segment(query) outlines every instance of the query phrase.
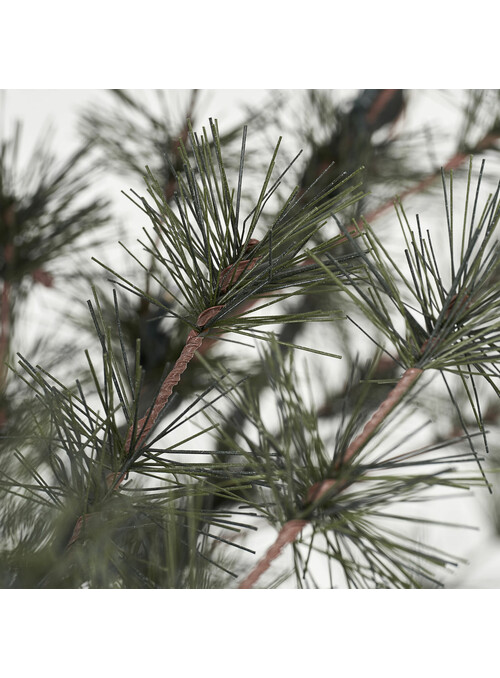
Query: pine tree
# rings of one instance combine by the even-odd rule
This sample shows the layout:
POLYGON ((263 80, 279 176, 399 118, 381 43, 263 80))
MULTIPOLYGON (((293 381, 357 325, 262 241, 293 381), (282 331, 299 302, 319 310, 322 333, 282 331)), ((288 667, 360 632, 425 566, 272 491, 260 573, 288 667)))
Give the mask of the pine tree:
POLYGON ((305 92, 303 138, 308 158, 281 156, 281 137, 262 162, 266 143, 252 140, 280 122, 280 101, 271 107, 272 115, 250 111, 240 127, 224 130, 215 119, 198 120, 196 91, 178 121, 145 105, 137 95, 115 89, 116 108, 82 115, 83 149, 52 177, 48 160, 34 171, 35 189, 16 185, 7 156, 16 141, 2 143, 1 204, 2 358, 11 368, 2 372, 1 511, 0 574, 3 588, 249 588, 254 586, 390 588, 434 587, 460 562, 434 544, 421 543, 418 530, 433 525, 450 528, 434 507, 442 497, 469 496, 474 488, 492 493, 487 426, 495 421, 499 391, 500 280, 496 229, 500 215, 498 188, 492 172, 500 133, 497 92, 471 90, 464 112, 464 127, 448 160, 430 168, 415 161, 412 145, 421 152, 429 136, 407 138, 396 131, 412 98, 402 90, 365 90, 340 103, 327 91, 305 92), (121 245, 133 270, 105 262, 94 246, 87 305, 89 347, 81 372, 69 381, 44 345, 40 357, 15 353, 10 327, 15 321, 13 298, 21 305, 27 279, 49 283, 50 262, 74 244, 77 235, 95 230, 104 242, 110 207, 100 200, 79 204, 88 187, 76 167, 90 153, 99 168, 141 178, 145 189, 126 192, 145 226, 137 248, 121 245), (425 192, 430 207, 439 204, 441 212, 410 214, 404 199, 425 192), (394 228, 390 233, 378 226, 381 214, 394 228))

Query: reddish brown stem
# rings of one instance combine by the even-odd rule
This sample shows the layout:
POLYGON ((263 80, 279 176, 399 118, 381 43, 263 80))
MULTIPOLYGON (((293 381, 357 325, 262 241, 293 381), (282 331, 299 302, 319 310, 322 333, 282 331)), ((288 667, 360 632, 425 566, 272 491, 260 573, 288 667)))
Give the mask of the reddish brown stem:
MULTIPOLYGON (((498 141, 498 135, 494 134, 488 134, 478 141, 474 148, 468 153, 456 153, 443 167, 443 171, 447 172, 461 166, 467 159, 470 155, 487 149, 493 146, 494 142, 498 141)), ((441 170, 426 177, 414 186, 401 193, 399 197, 401 200, 411 195, 419 192, 423 190, 433 183, 441 174, 441 170)), ((391 200, 369 214, 366 218, 367 221, 371 221, 389 209, 393 206, 393 201, 391 200)))
MULTIPOLYGON (((139 447, 145 440, 156 423, 158 418, 188 365, 204 341, 205 334, 192 329, 187 338, 186 343, 172 369, 163 382, 159 394, 146 413, 138 422, 136 429, 139 433, 139 437, 135 440, 135 446, 139 447)), ((218 305, 205 310, 198 316, 197 325, 202 327, 218 314, 224 306, 218 305)), ((130 426, 125 445, 126 454, 129 455, 133 438, 134 426, 130 426)), ((116 474, 110 474, 108 484, 116 487, 124 480, 126 473, 119 475, 118 481, 116 481, 116 474)))
POLYGON ((421 368, 409 368, 403 375, 395 387, 388 395, 367 423, 362 431, 349 445, 342 459, 342 463, 348 463, 357 452, 361 449, 377 430, 381 424, 402 399, 423 372, 421 368))
POLYGON ((83 525, 84 521, 87 517, 87 514, 79 517, 77 520, 71 536, 66 547, 69 548, 78 538, 81 532, 83 525))
POLYGON ((37 268, 31 272, 32 277, 34 281, 41 284, 46 287, 51 288, 54 286, 54 279, 52 275, 46 271, 41 268, 37 268))
MULTIPOLYGON (((343 464, 348 463, 373 435, 389 414, 398 404, 424 371, 419 368, 410 368, 403 375, 396 386, 388 395, 365 426, 363 430, 349 445, 342 459, 343 464)), ((294 519, 284 524, 275 542, 268 550, 265 555, 240 585, 239 588, 252 588, 253 586, 276 558, 280 555, 284 547, 294 542, 302 530, 310 521, 299 519, 294 519)), ((307 502, 317 501, 339 481, 328 478, 311 487, 307 495, 307 502)))
MULTIPOLYGON (((140 446, 147 437, 157 420, 159 415, 165 406, 176 385, 178 384, 183 373, 192 359, 195 353, 200 347, 203 342, 204 336, 191 332, 179 357, 168 375, 162 385, 158 396, 146 413, 143 418, 138 421, 137 428, 139 432, 139 436, 136 441, 136 445, 140 446)), ((126 452, 129 453, 131 445, 133 433, 133 428, 130 428, 128 434, 126 442, 126 452)))
MULTIPOLYGON (((446 172, 460 167, 467 159, 472 154, 480 152, 492 147, 499 137, 497 134, 487 134, 471 149, 469 153, 457 153, 441 168, 446 172)), ((400 200, 423 190, 433 183, 441 174, 440 170, 429 175, 412 187, 404 191, 398 196, 400 200)), ((394 200, 390 200, 368 214, 365 218, 367 222, 371 222, 394 206, 394 200)), ((364 228, 363 221, 359 221, 354 227, 350 227, 349 232, 353 236, 364 228)), ((338 242, 344 242, 348 240, 346 236, 338 242)))
MULTIPOLYGON (((149 433, 188 364, 203 344, 204 336, 193 331, 189 335, 185 346, 173 369, 164 381, 158 397, 146 414, 138 423, 138 428, 141 432, 137 443, 141 444, 149 433)), ((421 374, 422 370, 412 367, 404 375, 366 425, 362 432, 351 442, 343 458, 343 463, 349 462, 368 440, 421 374)), ((308 523, 306 520, 294 519, 284 524, 275 542, 268 550, 263 558, 240 585, 239 588, 251 588, 287 545, 293 542, 308 523)), ((224 287, 234 284, 245 268, 253 268, 255 260, 241 262, 238 269, 234 272, 234 264, 220 273, 224 287)), ((316 501, 336 484, 336 480, 328 478, 310 488, 307 497, 308 501, 316 501)), ((428 186, 437 178, 438 174, 434 173, 401 194, 400 198, 419 192, 428 186)), ((443 169, 447 171, 460 166, 468 156, 463 153, 458 153, 446 163, 443 169)), ((483 150, 498 140, 498 135, 488 135, 476 144, 476 150, 483 150)), ((4 348, 4 296, 9 294, 6 282, 2 295, 2 332, 0 340, 0 359, 4 348)), ((389 201, 368 215, 367 221, 371 221, 393 206, 393 201, 389 201)), ((72 544, 79 536, 85 517, 80 515, 68 545, 72 544)), ((116 487, 123 481, 125 474, 121 475, 116 483, 116 474, 111 474, 109 484, 116 487)), ((125 450, 129 453, 132 437, 132 429, 129 429, 125 450)), ((200 324, 200 318, 214 309, 207 309, 198 320, 198 325, 205 324, 211 318, 205 318, 204 322, 200 324)), ((364 224, 360 223, 354 228, 353 235, 358 229, 362 230, 364 224)), ((258 241, 252 241, 248 244, 254 245, 258 241)), ((222 307, 214 307, 218 312, 222 307)))
MULTIPOLYGON (((187 337, 186 343, 178 359, 164 381, 157 397, 144 416, 137 424, 138 437, 135 442, 135 446, 140 446, 150 433, 174 389, 196 352, 201 346, 206 335, 202 331, 192 330, 187 337)), ((197 325, 202 328, 214 317, 219 313, 223 306, 219 305, 205 310, 198 316, 197 325)), ((123 473, 112 473, 108 475, 107 480, 108 488, 117 489, 126 477, 126 472, 123 473)), ((77 540, 81 532, 84 522, 89 515, 83 515, 78 518, 68 544, 68 548, 77 540)), ((133 439, 134 427, 130 426, 125 445, 126 454, 129 455, 133 439)))
MULTIPOLYGON (((145 414, 137 423, 136 427, 130 426, 125 445, 125 453, 129 455, 134 439, 134 430, 139 431, 139 436, 135 441, 135 447, 140 447, 155 425, 158 418, 188 365, 202 345, 206 335, 202 330, 192 330, 189 334, 179 357, 164 381, 157 397, 145 414)), ((223 279, 223 286, 224 292, 238 280, 245 270, 253 268, 258 258, 256 258, 249 261, 242 262, 237 266, 233 264, 220 272, 219 277, 223 279)), ((197 326, 202 328, 223 309, 224 305, 217 305, 204 310, 198 315, 197 326)), ((116 489, 122 483, 126 476, 126 472, 108 474, 107 479, 108 488, 116 489)), ((68 545, 69 546, 77 540, 82 528, 86 516, 80 516, 76 523, 68 545)), ((246 249, 249 251, 257 244, 258 240, 250 240, 246 249)))
MULTIPOLYGON (((366 116, 366 120, 370 126, 376 122, 377 118, 384 110, 388 106, 395 95, 400 90, 394 89, 384 89, 374 102, 366 116)), ((399 113, 395 121, 394 119, 393 125, 398 123, 397 122, 400 116, 399 113)))
POLYGON ((247 589, 252 588, 265 571, 269 568, 273 560, 275 560, 286 546, 293 543, 303 529, 309 522, 305 520, 295 519, 289 521, 283 525, 274 544, 268 550, 265 555, 256 566, 239 586, 240 589, 247 589))

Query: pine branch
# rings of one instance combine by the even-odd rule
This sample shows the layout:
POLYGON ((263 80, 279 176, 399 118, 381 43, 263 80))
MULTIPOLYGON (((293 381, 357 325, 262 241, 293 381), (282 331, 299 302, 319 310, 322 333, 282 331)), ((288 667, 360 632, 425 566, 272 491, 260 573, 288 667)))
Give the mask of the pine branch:
MULTIPOLYGON (((412 515, 411 507, 435 496, 435 490, 462 492, 474 486, 490 487, 482 467, 488 446, 480 379, 498 396, 500 277, 495 229, 500 216, 499 190, 480 203, 483 167, 475 188, 469 172, 462 231, 458 230, 453 181, 443 181, 447 252, 418 221, 413 229, 400 202, 395 210, 405 245, 400 262, 365 219, 342 224, 333 215, 350 210, 362 196, 354 176, 343 175, 332 181, 329 168, 305 191, 303 186, 281 199, 281 188, 295 159, 278 169, 278 141, 252 205, 247 209, 247 134, 244 128, 236 163, 229 162, 216 121, 210 120, 209 128, 197 135, 187 123, 178 144, 169 148, 169 177, 146 170, 147 199, 132 191, 132 200, 152 224, 141 240, 147 262, 127 248, 146 278, 142 289, 135 279, 104 266, 118 287, 138 298, 141 315, 171 326, 155 338, 171 345, 167 367, 164 347, 158 362, 164 371, 146 397, 141 346, 129 347, 127 320, 119 308, 116 289, 108 309, 96 295, 88 303, 100 354, 99 368, 87 351, 89 381, 77 380, 71 390, 45 369, 20 358, 22 380, 29 384, 40 407, 29 414, 32 439, 22 441, 0 468, 2 535, 15 546, 0 551, 0 580, 10 586, 187 587, 225 586, 247 569, 239 588, 252 588, 288 545, 292 545, 298 587, 320 585, 311 568, 316 553, 324 557, 334 587, 339 569, 348 587, 405 587, 438 586, 435 569, 456 567, 458 560, 413 538, 412 527, 451 523, 412 515), (320 435, 317 418, 325 414, 305 405, 302 383, 292 369, 291 349, 305 349, 317 355, 340 357, 327 345, 295 343, 295 328, 310 322, 330 323, 345 317, 346 299, 350 305, 348 320, 376 344, 376 356, 363 367, 355 359, 345 388, 334 385, 333 436, 320 435), (413 445, 429 422, 402 427, 412 420, 424 373, 435 372, 465 435, 413 445), (214 341, 237 341, 266 340, 260 365, 243 360, 231 374, 229 358, 204 357, 214 341), (259 564, 245 568, 246 534, 256 529, 255 518, 278 527, 278 536, 259 564), (390 375, 377 371, 382 351, 392 358, 390 375), (322 233, 333 216, 341 232, 337 237, 322 233), (216 450, 196 441, 207 434, 216 437, 216 450), (275 397, 277 421, 269 423, 269 397, 275 397), (453 384, 460 386, 472 413, 468 416, 453 384), (478 466, 482 475, 466 471, 470 463, 478 466), (198 415, 208 417, 208 425, 198 425, 198 415), (393 376, 397 365, 403 373, 396 381, 393 376), (175 411, 189 394, 190 403, 175 411), (266 330, 277 324, 278 335, 266 330)), ((356 129, 369 152, 379 144, 372 131, 390 126, 401 114, 399 91, 361 92, 342 118, 345 129, 356 129)), ((116 97, 163 134, 166 121, 149 114, 135 97, 118 90, 116 97)))
MULTIPOLYGON (((344 464, 348 465, 379 429, 389 415, 426 369, 436 368, 441 371, 464 360, 476 366, 481 357, 474 349, 484 344, 477 342, 478 336, 486 330, 485 339, 492 348, 487 358, 491 362, 499 361, 498 342, 496 328, 498 313, 497 305, 500 301, 500 287, 492 293, 491 286, 484 281, 491 280, 498 265, 497 244, 487 251, 487 247, 500 217, 498 205, 498 191, 482 212, 479 223, 473 229, 482 169, 472 215, 468 242, 463 241, 460 264, 456 270, 453 260, 453 229, 449 222, 450 243, 453 280, 448 291, 441 288, 443 276, 438 273, 429 235, 429 249, 420 235, 419 242, 411 231, 408 241, 413 246, 406 251, 413 284, 407 286, 420 304, 427 326, 427 331, 423 330, 408 311, 394 280, 393 271, 404 276, 366 223, 363 236, 375 258, 376 265, 358 248, 359 254, 364 260, 372 277, 373 290, 377 286, 406 318, 414 341, 413 348, 397 333, 381 296, 377 294, 377 303, 373 306, 373 296, 366 295, 359 285, 349 288, 331 273, 331 277, 357 302, 363 311, 399 348, 399 356, 404 356, 408 367, 395 388, 389 394, 363 429, 333 466, 331 472, 334 477, 318 482, 308 490, 306 502, 314 504, 333 491, 337 495, 351 485, 351 481, 339 480, 335 477, 344 464), (482 312, 476 316, 468 291, 488 289, 488 317, 494 321, 492 334, 491 321, 485 322, 482 302, 477 303, 482 312), (436 311, 432 307, 427 296, 435 282, 438 286, 439 304, 436 311), (455 329, 457 322, 470 324, 465 332, 455 329), (384 252, 389 269, 379 255, 380 250, 384 252), (473 344, 466 338, 473 336, 473 344), (465 316, 458 321, 460 314, 465 316)), ((280 554, 285 546, 294 542, 307 524, 307 518, 294 518, 283 525, 276 540, 264 557, 241 583, 240 588, 251 588, 280 554)), ((356 245, 346 229, 346 238, 356 245)), ((475 456, 481 470, 480 460, 475 456)), ((315 255, 310 255, 320 264, 315 255)))
MULTIPOLYGON (((164 408, 176 385, 178 384, 183 373, 194 356, 196 351, 200 349, 204 339, 203 333, 192 330, 187 337, 186 343, 178 359, 173 368, 162 384, 158 397, 152 405, 145 416, 137 423, 137 429, 139 433, 139 437, 135 440, 135 434, 134 427, 129 430, 126 442, 126 451, 128 455, 135 447, 140 446, 148 436, 150 432, 164 408)), ((202 312, 198 318, 197 325, 202 328, 205 325, 221 311, 222 306, 215 306, 202 312)))
POLYGON ((81 243, 81 235, 100 230, 101 237, 103 227, 108 224, 107 203, 101 200, 90 200, 86 194, 89 184, 84 164, 90 150, 88 146, 80 148, 63 163, 57 163, 48 148, 49 137, 40 138, 25 169, 17 167, 22 127, 17 123, 11 137, 0 140, 0 278, 2 282, 2 297, 0 339, 0 424, 5 427, 7 420, 7 377, 6 364, 12 351, 11 342, 15 332, 16 319, 32 283, 38 283, 50 288, 54 286, 54 276, 49 270, 54 259, 65 255, 70 247, 74 253, 81 243))
MULTIPOLYGON (((422 369, 412 368, 404 373, 396 386, 382 403, 365 426, 363 430, 350 444, 340 460, 336 462, 332 472, 338 472, 340 467, 348 464, 371 438, 381 426, 389 415, 405 396, 423 373, 422 369)), ((292 519, 283 525, 274 544, 269 548, 263 558, 239 585, 241 589, 252 588, 280 554, 286 546, 293 543, 308 524, 308 519, 292 519)), ((336 495, 347 487, 349 483, 330 478, 315 484, 308 491, 306 500, 309 505, 320 501, 322 497, 335 489, 336 495)))
MULTIPOLYGON (((199 180, 194 171, 182 142, 180 147, 185 165, 185 176, 175 175, 180 194, 176 200, 179 216, 171 208, 155 178, 149 173, 147 179, 149 192, 155 203, 154 208, 143 198, 138 204, 152 221, 158 239, 165 251, 164 256, 147 233, 150 245, 144 248, 163 265, 176 282, 184 297, 182 305, 186 310, 198 311, 198 317, 174 366, 163 382, 156 397, 141 420, 130 424, 125 443, 125 456, 135 460, 141 455, 144 443, 197 350, 201 348, 207 329, 223 329, 229 323, 232 331, 244 333, 239 324, 243 305, 256 293, 267 295, 277 287, 294 286, 299 293, 305 289, 304 282, 296 276, 297 267, 306 259, 300 251, 309 238, 324 224, 325 216, 353 191, 352 186, 338 191, 347 182, 346 177, 328 187, 321 197, 324 203, 318 208, 319 197, 315 197, 287 219, 287 202, 264 239, 265 246, 252 236, 265 203, 273 193, 279 179, 268 189, 279 143, 276 147, 255 208, 247 217, 243 225, 252 217, 248 233, 243 237, 238 225, 246 131, 243 132, 236 204, 230 191, 223 162, 217 123, 210 121, 213 142, 208 143, 206 131, 200 144, 190 127, 189 136, 196 160, 199 180), (195 228, 189 224, 194 219, 195 228)), ((121 471, 108 476, 108 487, 113 490, 120 486, 127 474, 121 471)), ((313 262, 305 270, 310 285, 310 270, 315 272, 312 282, 317 283, 325 278, 320 269, 313 262)), ((86 518, 81 515, 67 545, 72 546, 79 537, 86 518)), ((270 321, 265 317, 259 319, 254 317, 250 322, 254 327, 270 321)), ((308 317, 296 316, 292 320, 305 321, 308 317)), ((286 316, 277 316, 274 321, 287 320, 286 316)), ((142 292, 143 298, 149 298, 146 292, 142 292)))
MULTIPOLYGON (((500 140, 500 130, 498 131, 488 132, 473 146, 466 150, 455 153, 444 165, 411 187, 402 191, 397 197, 399 202, 412 195, 422 193, 430 186, 438 180, 443 174, 460 168, 470 160, 471 156, 476 156, 488 149, 496 148, 495 144, 500 140)), ((357 228, 362 229, 365 221, 371 223, 378 217, 392 209, 394 205, 394 200, 390 200, 368 213, 365 218, 357 221, 357 228)), ((351 230, 351 234, 357 230, 355 227, 351 230)))

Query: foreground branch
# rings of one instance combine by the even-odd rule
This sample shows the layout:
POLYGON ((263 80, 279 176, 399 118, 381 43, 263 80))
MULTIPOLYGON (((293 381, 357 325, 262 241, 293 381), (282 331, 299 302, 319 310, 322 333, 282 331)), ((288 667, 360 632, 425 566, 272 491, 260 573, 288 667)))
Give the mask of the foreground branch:
MULTIPOLYGON (((202 345, 206 337, 206 332, 203 328, 223 309, 225 305, 217 305, 200 312, 196 323, 199 329, 193 330, 188 334, 185 345, 172 369, 165 379, 156 398, 142 418, 136 424, 132 423, 129 428, 125 445, 125 453, 128 458, 132 449, 139 449, 155 425, 174 389, 188 365, 202 345), (139 436, 136 440, 135 435, 138 430, 139 436)), ((223 293, 236 283, 240 276, 246 271, 254 267, 257 262, 258 258, 255 258, 231 265, 219 272, 219 283, 223 293)), ((127 470, 116 473, 110 473, 106 478, 108 489, 116 490, 127 476, 127 470)), ((79 516, 68 544, 68 548, 78 539, 83 525, 89 514, 79 516)), ((258 241, 252 238, 247 245, 247 251, 251 251, 258 241)))
MULTIPOLYGON (((370 439, 422 374, 423 370, 419 368, 409 368, 403 375, 399 381, 366 424, 363 430, 349 445, 340 463, 348 464, 370 439)), ((281 529, 276 540, 256 566, 238 587, 242 589, 251 588, 270 566, 275 559, 280 555, 284 547, 294 542, 304 528, 310 521, 303 519, 294 519, 285 523, 281 529)), ((329 491, 339 483, 336 479, 328 478, 312 486, 307 495, 308 504, 318 501, 329 491)), ((343 490, 347 485, 339 486, 339 491, 343 490)))
MULTIPOLYGON (((136 425, 132 424, 129 429, 125 445, 125 451, 128 457, 132 448, 140 447, 155 425, 158 419, 174 389, 196 352, 201 346, 206 335, 202 330, 192 330, 187 337, 185 345, 172 369, 165 379, 156 398, 142 419, 136 425), (134 440, 135 431, 139 431, 138 439, 134 440)), ((223 306, 219 305, 206 309, 198 316, 197 325, 202 328, 219 313, 223 306)), ((108 489, 118 489, 128 472, 110 473, 107 478, 108 489)), ((67 546, 69 547, 78 539, 85 521, 90 516, 86 515, 79 516, 67 546)))
POLYGON ((265 555, 257 565, 240 585, 238 588, 243 589, 251 589, 261 576, 270 566, 273 560, 275 560, 286 546, 294 542, 309 521, 301 519, 294 519, 285 523, 281 529, 275 542, 268 550, 265 555))
MULTIPOLYGON (((165 379, 162 385, 158 396, 152 404, 142 419, 137 423, 137 430, 140 432, 139 437, 135 442, 136 447, 140 446, 150 433, 174 389, 196 352, 201 346, 206 335, 196 330, 192 330, 187 337, 185 345, 172 369, 165 379)), ((200 314, 197 320, 197 325, 202 328, 205 325, 214 317, 219 313, 223 306, 219 305, 205 310, 200 314)), ((133 424, 128 431, 126 443, 126 453, 129 454, 132 445, 133 435, 136 429, 133 424)))

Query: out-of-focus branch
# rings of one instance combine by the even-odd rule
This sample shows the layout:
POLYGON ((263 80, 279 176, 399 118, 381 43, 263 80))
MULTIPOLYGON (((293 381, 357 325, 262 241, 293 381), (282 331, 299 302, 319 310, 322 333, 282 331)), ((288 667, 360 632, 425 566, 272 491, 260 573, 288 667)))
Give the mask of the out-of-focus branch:
MULTIPOLYGON (((4 247, 4 253, 5 270, 1 298, 0 321, 0 428, 5 425, 7 416, 2 401, 5 396, 7 377, 7 367, 6 362, 9 352, 11 319, 10 315, 11 297, 11 284, 9 279, 10 269, 12 268, 14 257, 14 246, 8 240, 4 247)), ((0 220, 3 224, 4 228, 12 232, 14 223, 15 213, 14 211, 15 207, 12 203, 4 210, 0 220)))

